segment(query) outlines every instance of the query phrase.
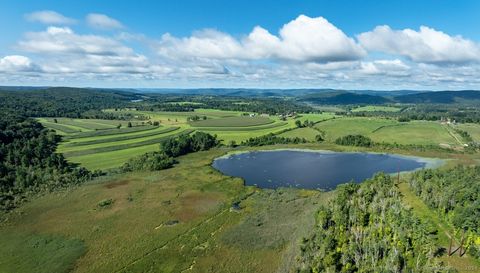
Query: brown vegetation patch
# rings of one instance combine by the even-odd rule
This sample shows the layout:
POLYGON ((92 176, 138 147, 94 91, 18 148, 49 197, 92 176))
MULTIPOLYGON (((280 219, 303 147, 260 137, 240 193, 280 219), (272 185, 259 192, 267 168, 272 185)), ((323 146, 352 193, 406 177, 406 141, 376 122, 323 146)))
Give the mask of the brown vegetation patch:
POLYGON ((131 181, 124 179, 122 180, 121 180, 109 183, 105 185, 105 188, 111 189, 114 188, 121 186, 126 185, 131 181))
POLYGON ((182 222, 192 220, 214 210, 219 207, 222 202, 220 195, 216 193, 202 192, 188 192, 180 197, 180 202, 181 206, 175 213, 176 217, 182 222))

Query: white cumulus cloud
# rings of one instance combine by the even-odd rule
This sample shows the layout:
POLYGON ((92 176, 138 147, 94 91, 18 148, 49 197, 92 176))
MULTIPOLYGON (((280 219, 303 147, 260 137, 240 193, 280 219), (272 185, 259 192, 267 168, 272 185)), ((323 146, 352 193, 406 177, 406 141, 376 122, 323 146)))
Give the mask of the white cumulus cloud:
POLYGON ((191 37, 178 38, 168 34, 163 35, 158 47, 158 53, 164 56, 177 56, 195 58, 234 59, 250 59, 254 60, 265 59, 273 59, 304 62, 317 62, 321 63, 354 60, 358 59, 366 54, 362 47, 323 17, 311 18, 304 15, 300 16, 286 24, 280 30, 278 36, 259 26, 255 27, 250 34, 242 39, 237 39, 228 34, 214 30, 206 30, 195 32, 191 37))
POLYGON ((359 34, 358 39, 363 47, 370 51, 377 51, 405 56, 415 62, 432 63, 448 63, 457 64, 480 61, 480 45, 472 41, 459 36, 451 36, 443 32, 425 26, 421 26, 419 32, 411 29, 397 30, 393 30, 388 26, 378 26, 372 31, 359 34))
POLYGON ((113 29, 120 29, 124 27, 119 21, 108 16, 103 14, 93 13, 91 13, 86 16, 86 21, 89 26, 98 29, 108 30, 113 29))
POLYGON ((30 13, 25 15, 25 17, 28 21, 35 22, 39 22, 44 24, 57 25, 61 25, 72 24, 76 22, 74 19, 66 17, 63 15, 57 12, 49 10, 41 10, 43 11, 38 11, 30 13))
POLYGON ((27 72, 36 71, 38 70, 38 66, 37 66, 27 57, 19 55, 10 55, 4 57, 0 59, 0 72, 27 72))

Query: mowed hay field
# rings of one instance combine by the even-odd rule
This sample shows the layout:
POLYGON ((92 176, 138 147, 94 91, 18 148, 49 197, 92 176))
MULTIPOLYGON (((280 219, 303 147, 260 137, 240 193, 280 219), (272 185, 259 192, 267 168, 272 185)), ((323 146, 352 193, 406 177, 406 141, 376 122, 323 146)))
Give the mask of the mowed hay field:
POLYGON ((359 134, 367 136, 376 142, 380 142, 404 144, 429 145, 438 145, 443 144, 458 145, 457 141, 449 132, 445 126, 437 122, 419 121, 414 121, 402 123, 395 120, 376 118, 338 118, 319 123, 314 127, 325 132, 328 141, 334 141, 339 137, 351 134, 359 134))
POLYGON ((22 206, 17 213, 11 215, 8 224, 0 225, 0 238, 2 245, 0 256, 10 258, 0 263, 0 272, 64 272, 70 270, 74 272, 181 272, 188 269, 192 272, 208 272, 214 269, 218 272, 276 272, 278 268, 285 266, 281 261, 286 261, 289 267, 296 265, 294 258, 299 252, 298 242, 314 226, 314 213, 318 205, 326 201, 331 194, 298 190, 260 191, 244 186, 241 180, 224 176, 210 166, 211 160, 225 153, 225 150, 215 149, 210 151, 190 154, 179 158, 180 163, 173 168, 156 172, 134 173, 118 176, 105 177, 74 189, 44 195, 22 206), (231 210, 232 203, 240 201, 241 210, 231 210))

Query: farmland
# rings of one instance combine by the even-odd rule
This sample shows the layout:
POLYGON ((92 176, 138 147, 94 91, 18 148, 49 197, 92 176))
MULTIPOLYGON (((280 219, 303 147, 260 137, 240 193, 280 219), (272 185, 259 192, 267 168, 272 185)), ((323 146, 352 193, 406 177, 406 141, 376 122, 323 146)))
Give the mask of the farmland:
MULTIPOLYGON (((461 238, 447 218, 441 220, 432 207, 427 207, 409 186, 410 173, 402 175, 381 193, 373 186, 344 185, 332 191, 297 189, 284 184, 287 188, 265 189, 245 185, 242 179, 224 175, 212 166, 213 160, 226 154, 250 150, 303 149, 339 151, 393 153, 450 160, 442 167, 446 169, 459 164, 477 164, 479 154, 463 143, 467 139, 460 129, 468 132, 474 140, 479 137, 477 124, 411 118, 400 118, 404 111, 395 112, 370 107, 357 114, 350 110, 352 106, 342 106, 343 112, 304 113, 282 108, 283 104, 261 105, 267 109, 280 109, 275 115, 257 111, 246 111, 244 107, 258 107, 258 102, 238 99, 224 108, 236 110, 201 109, 201 104, 175 104, 162 97, 163 104, 147 102, 105 107, 85 114, 84 118, 56 117, 49 112, 31 121, 42 137, 25 142, 24 149, 17 149, 18 142, 11 144, 7 154, 8 179, 17 179, 12 185, 30 185, 32 174, 42 174, 52 181, 40 185, 46 189, 37 195, 1 193, 4 207, 21 198, 26 199, 6 215, 0 225, 0 258, 0 272, 289 272, 302 271, 308 259, 333 254, 347 258, 355 242, 332 241, 334 249, 323 252, 324 243, 315 236, 326 235, 319 224, 328 214, 318 213, 329 207, 341 208, 330 201, 350 198, 352 191, 356 197, 336 204, 349 204, 352 214, 344 215, 337 209, 330 210, 336 219, 345 219, 374 232, 366 234, 370 238, 376 234, 375 222, 361 220, 366 218, 358 211, 362 205, 372 204, 368 210, 380 208, 386 195, 393 204, 404 204, 390 207, 384 222, 388 234, 407 236, 417 230, 406 224, 398 234, 398 222, 391 221, 392 212, 397 220, 395 209, 400 209, 405 222, 430 225, 426 236, 421 232, 414 236, 430 239, 433 249, 446 249, 447 234, 454 234, 457 246, 461 238), (368 137, 373 141, 371 146, 338 145, 337 138, 356 134, 368 137), (409 206, 421 219, 419 223, 404 211, 402 205, 409 206), (213 139, 207 151, 202 150, 202 137, 213 139), (88 172, 70 164, 56 153, 61 153, 68 161, 98 172, 88 172), (44 130, 36 121, 62 135, 59 143, 51 131, 44 130), (27 163, 30 156, 41 159, 34 169, 27 163), (19 161, 15 157, 20 151, 21 172, 10 171, 19 161), (397 183, 402 182, 399 189, 405 197, 398 200, 397 183), (141 167, 146 166, 167 166, 156 170, 141 167), (159 144, 167 140, 163 153, 159 144), (368 199, 369 194, 375 194, 374 200, 368 199), (154 109, 175 109, 174 112, 154 109), (214 139, 214 134, 220 142, 219 146, 214 139)), ((290 171, 297 163, 306 166, 305 162, 288 157, 284 163, 268 160, 264 162, 280 167, 296 177, 287 179, 296 181, 310 170, 290 171)), ((463 257, 447 257, 443 254, 433 260, 452 262, 456 268, 477 266, 470 253, 463 257)), ((345 173, 354 169, 334 160, 329 170, 345 173)), ((210 98, 196 98, 204 104, 215 107, 210 98)), ((414 245, 412 254, 417 257, 419 248, 414 245)), ((386 177, 374 181, 387 185, 386 177)), ((19 122, 12 128, 23 128, 24 123, 19 122)), ((393 244, 383 245, 391 252, 393 244)), ((278 174, 260 167, 267 174, 278 174)), ((329 176, 323 171, 318 176, 329 176)), ((439 164, 442 160, 430 159, 439 164)), ((242 163, 232 162, 241 168, 242 163)), ((405 254, 403 247, 399 253, 405 254)))
MULTIPOLYGON (((275 116, 253 116, 243 115, 239 112, 208 109, 197 109, 193 112, 163 112, 137 111, 129 109, 115 111, 123 114, 127 113, 137 116, 148 117, 142 120, 114 120, 54 118, 38 118, 40 122, 62 135, 63 140, 57 151, 62 153, 71 161, 91 169, 106 169, 119 167, 130 158, 152 151, 158 150, 159 143, 168 138, 199 131, 215 135, 225 144, 234 143, 240 143, 250 138, 274 133, 287 138, 304 138, 308 141, 315 142, 316 135, 323 133, 327 142, 332 143, 339 137, 351 134, 359 134, 367 136, 377 142, 423 145, 445 145, 451 147, 459 144, 460 137, 451 128, 437 122, 421 121, 401 122, 391 119, 372 117, 342 117, 331 113, 313 114, 303 114, 283 120, 275 116), (295 120, 314 122, 314 127, 296 128, 295 120), (205 116, 205 118, 198 121, 190 121, 188 117, 205 116), (150 125, 154 122, 158 122, 158 126, 150 125)), ((465 124, 459 127, 471 132, 473 137, 478 137, 476 126, 465 124)))
POLYGON ((328 140, 333 141, 337 138, 349 134, 359 134, 367 136, 377 142, 405 144, 432 145, 438 145, 443 144, 454 145, 458 144, 456 139, 450 134, 445 125, 435 122, 421 121, 403 122, 399 122, 395 120, 376 118, 340 118, 323 122, 316 125, 315 128, 324 131, 328 140))
MULTIPOLYGON (((139 111, 126 109, 122 110, 106 110, 107 112, 128 113, 134 116, 148 117, 148 120, 113 120, 54 118, 39 118, 38 120, 45 126, 54 130, 64 138, 57 151, 64 154, 71 161, 91 169, 108 169, 120 166, 130 158, 152 151, 158 150, 159 143, 167 138, 191 133, 195 131, 201 131, 216 135, 223 143, 227 144, 233 141, 239 143, 253 137, 261 136, 271 133, 280 133, 288 129, 295 128, 294 119, 290 118, 284 121, 276 117, 244 116, 240 112, 209 109, 198 109, 194 112, 161 112, 139 111), (196 116, 205 116, 207 119, 193 122, 187 119, 196 116), (152 122, 158 122, 160 126, 151 126, 152 122), (128 127, 129 122, 132 127, 128 127)), ((322 114, 304 114, 297 118, 303 121, 308 120, 316 122, 332 118, 333 114, 326 113, 322 114)))

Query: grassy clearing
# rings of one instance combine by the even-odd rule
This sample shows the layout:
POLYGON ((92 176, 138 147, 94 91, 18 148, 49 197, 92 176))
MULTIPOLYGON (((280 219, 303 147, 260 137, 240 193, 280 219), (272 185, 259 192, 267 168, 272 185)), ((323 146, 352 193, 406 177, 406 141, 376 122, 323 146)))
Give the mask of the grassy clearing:
POLYGON ((274 121, 268 118, 264 117, 258 117, 241 116, 237 117, 227 117, 215 119, 210 119, 192 122, 190 124, 194 127, 243 127, 263 125, 273 123, 274 121))
MULTIPOLYGON (((31 249, 31 245, 19 243, 14 236, 19 233, 29 236, 44 234, 68 240, 81 240, 86 250, 82 256, 75 256, 74 272, 179 272, 190 268, 194 272, 207 272, 213 269, 218 272, 276 272, 284 260, 294 261, 300 238, 312 228, 315 209, 329 194, 298 190, 256 192, 253 188, 245 187, 240 179, 225 177, 210 167, 211 160, 226 151, 215 149, 207 152, 199 152, 179 158, 180 163, 172 169, 155 172, 136 173, 103 178, 75 189, 45 195, 26 204, 10 217, 9 221, 0 226, 0 238, 3 248, 8 250, 12 258, 2 265, 9 269, 23 268, 24 272, 62 272, 49 264, 32 264, 23 258, 31 249), (240 212, 229 210, 234 200, 242 200, 240 212), (100 206, 103 200, 112 199, 110 206, 100 206)), ((72 258, 66 264, 72 265, 72 258)), ((45 256, 51 252, 42 252, 45 256)), ((14 270, 6 272, 22 272, 14 270)))
POLYGON ((401 110, 402 108, 387 106, 362 106, 364 107, 359 107, 352 110, 352 112, 397 112, 401 110))
POLYGON ((326 132, 326 136, 327 140, 332 142, 339 137, 351 134, 360 134, 368 136, 374 131, 381 127, 385 126, 394 125, 398 123, 397 121, 385 119, 373 118, 336 118, 327 121, 316 124, 315 128, 326 132))
POLYGON ((306 127, 304 128, 299 128, 288 131, 281 134, 279 136, 283 137, 292 138, 298 137, 299 138, 304 138, 308 140, 309 141, 315 141, 315 137, 319 134, 320 134, 318 130, 313 129, 313 128, 306 127))

